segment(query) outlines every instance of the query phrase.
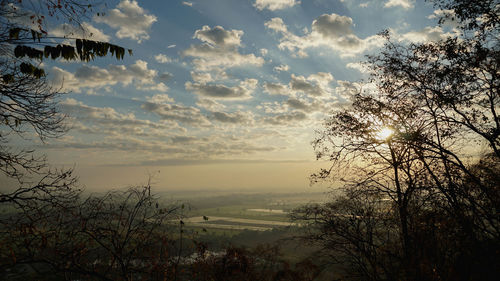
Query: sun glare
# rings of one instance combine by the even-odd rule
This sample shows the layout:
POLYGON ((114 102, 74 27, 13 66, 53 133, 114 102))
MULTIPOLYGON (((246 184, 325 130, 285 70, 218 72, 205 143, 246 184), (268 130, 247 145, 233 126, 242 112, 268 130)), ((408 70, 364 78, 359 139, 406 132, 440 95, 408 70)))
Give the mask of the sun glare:
POLYGON ((394 131, 392 129, 385 127, 383 128, 377 132, 376 137, 377 140, 384 141, 386 140, 393 135, 394 131))

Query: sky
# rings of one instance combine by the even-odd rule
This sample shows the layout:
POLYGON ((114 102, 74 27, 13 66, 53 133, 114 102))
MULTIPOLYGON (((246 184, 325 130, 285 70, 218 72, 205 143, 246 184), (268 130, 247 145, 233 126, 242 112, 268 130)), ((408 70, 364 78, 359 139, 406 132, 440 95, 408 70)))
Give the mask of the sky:
POLYGON ((82 184, 91 191, 143 183, 153 174, 153 184, 160 190, 242 189, 275 191, 284 190, 312 190, 323 187, 309 187, 308 176, 328 164, 316 162, 312 142, 317 131, 323 129, 323 121, 332 111, 348 104, 351 96, 363 86, 362 80, 368 77, 361 63, 367 54, 377 54, 385 42, 377 33, 388 29, 394 41, 406 43, 436 40, 448 35, 451 29, 438 26, 436 18, 443 11, 436 11, 431 3, 418 0, 231 0, 154 1, 110 0, 100 7, 100 14, 80 19, 86 32, 67 24, 53 24, 48 27, 49 35, 81 37, 110 42, 134 51, 119 61, 109 57, 87 63, 63 61, 43 62, 51 84, 67 93, 60 100, 60 111, 68 115, 67 124, 71 129, 63 137, 40 144, 37 149, 47 155, 50 163, 60 167, 74 168, 82 184))

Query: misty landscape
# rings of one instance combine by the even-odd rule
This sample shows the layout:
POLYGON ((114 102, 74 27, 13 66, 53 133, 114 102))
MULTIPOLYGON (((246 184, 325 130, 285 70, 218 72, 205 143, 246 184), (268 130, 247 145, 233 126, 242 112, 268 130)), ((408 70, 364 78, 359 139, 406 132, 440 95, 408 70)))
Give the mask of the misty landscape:
POLYGON ((42 280, 301 281, 383 281, 494 281, 500 276, 500 0, 167 0, 0 0, 0 280, 42 280))

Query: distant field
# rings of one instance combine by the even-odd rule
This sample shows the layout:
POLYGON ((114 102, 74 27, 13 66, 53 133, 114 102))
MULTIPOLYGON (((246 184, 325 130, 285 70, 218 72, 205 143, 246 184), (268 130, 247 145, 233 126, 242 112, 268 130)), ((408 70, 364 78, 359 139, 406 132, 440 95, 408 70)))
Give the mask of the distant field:
POLYGON ((255 219, 234 218, 230 217, 210 217, 207 221, 201 216, 197 217, 194 217, 183 219, 187 226, 196 226, 208 228, 233 229, 243 230, 247 230, 264 231, 271 230, 276 227, 284 227, 292 225, 290 222, 282 221, 274 221, 255 219))
POLYGON ((196 210, 191 213, 194 216, 208 216, 227 217, 234 218, 251 219, 260 220, 277 221, 279 222, 288 220, 287 214, 283 212, 284 213, 270 213, 249 211, 249 209, 253 209, 255 205, 234 205, 230 206, 215 207, 200 209, 196 210))

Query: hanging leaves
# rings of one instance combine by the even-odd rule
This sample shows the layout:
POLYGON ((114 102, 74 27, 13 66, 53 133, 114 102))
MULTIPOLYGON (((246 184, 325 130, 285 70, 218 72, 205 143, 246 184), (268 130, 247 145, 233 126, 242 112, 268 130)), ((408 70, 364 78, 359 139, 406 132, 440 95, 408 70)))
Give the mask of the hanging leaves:
POLYGON ((19 39, 19 35, 21 30, 23 29, 20 28, 13 28, 9 30, 9 39, 17 39, 15 40, 19 39))
MULTIPOLYGON (((115 45, 109 43, 83 39, 76 39, 76 50, 79 56, 81 61, 85 61, 87 62, 94 59, 96 56, 101 57, 106 56, 109 52, 119 60, 123 58, 125 53, 125 49, 119 46, 115 45)), ((129 50, 129 54, 132 54, 131 50, 129 50)))
MULTIPOLYGON (((111 53, 116 59, 120 60, 124 58, 125 49, 119 46, 108 43, 82 39, 76 39, 76 51, 74 46, 61 44, 54 46, 46 45, 43 51, 38 49, 23 45, 16 46, 14 53, 17 58, 21 58, 26 57, 41 60, 44 58, 49 58, 53 60, 60 58, 63 58, 67 60, 74 60, 79 59, 86 62, 93 60, 96 57, 103 57, 111 53)), ((132 52, 129 48, 128 52, 131 56, 132 52)), ((34 34, 35 38, 39 35, 34 34)))
POLYGON ((25 74, 34 76, 36 78, 40 78, 46 75, 43 69, 39 68, 36 67, 31 64, 27 63, 21 63, 20 66, 20 71, 25 74))
POLYGON ((11 83, 15 81, 14 76, 15 75, 10 74, 6 74, 2 76, 2 78, 3 82, 7 84, 10 83, 11 83))
POLYGON ((14 50, 14 55, 18 58, 28 57, 29 58, 41 60, 43 59, 43 51, 27 46, 22 45, 18 45, 14 50))

